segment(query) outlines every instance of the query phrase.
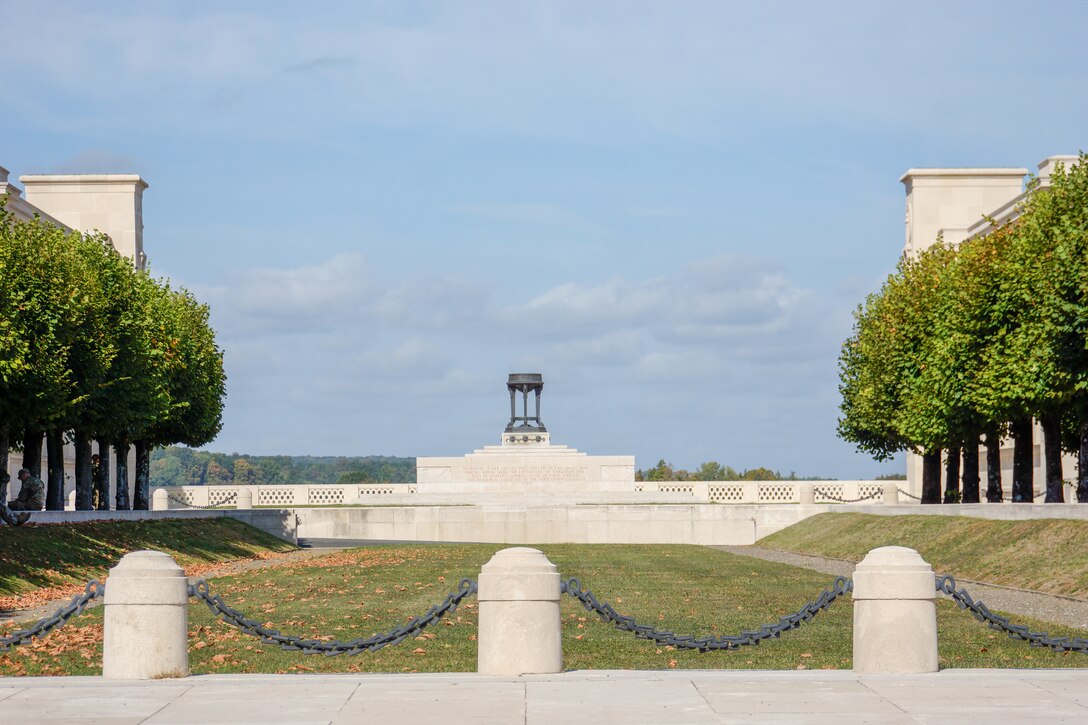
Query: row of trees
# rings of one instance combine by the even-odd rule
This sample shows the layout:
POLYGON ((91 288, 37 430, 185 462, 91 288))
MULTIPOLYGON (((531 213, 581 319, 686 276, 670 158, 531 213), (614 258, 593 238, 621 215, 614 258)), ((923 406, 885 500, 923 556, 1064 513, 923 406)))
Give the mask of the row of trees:
POLYGON ((295 484, 308 483, 321 484, 375 482, 413 482, 416 476, 416 459, 381 456, 352 457, 330 456, 257 456, 200 451, 180 446, 169 446, 157 449, 152 453, 150 475, 152 488, 160 486, 235 484, 295 484))
POLYGON ((739 481, 812 480, 825 480, 818 478, 801 478, 792 472, 786 476, 765 467, 760 467, 739 472, 729 466, 724 466, 716 461, 704 462, 694 471, 674 468, 662 458, 653 468, 636 470, 635 481, 739 481))
POLYGON ((1010 434, 1014 441, 1012 500, 1033 502, 1033 419, 1040 423, 1044 440, 1047 503, 1063 501, 1061 450, 1079 453, 1077 501, 1088 502, 1088 157, 1084 153, 1072 167, 1055 171, 1047 188, 1032 184, 1015 220, 1000 226, 993 219, 991 232, 953 247, 940 240, 917 257, 904 257, 879 292, 869 296, 856 312, 854 332, 844 344, 840 360, 841 414, 838 435, 881 461, 903 450, 923 455, 923 503, 940 503, 942 450, 947 463, 945 501, 979 502, 979 445, 986 445, 987 500, 1002 500, 1000 441, 1010 434))
POLYGON ((7 492, 9 447, 23 451, 23 466, 40 477, 43 437, 48 450, 46 508, 64 508, 63 447, 66 439, 74 445, 76 508, 91 509, 97 492, 98 508, 109 509, 109 452, 116 452, 117 509, 148 508, 149 452, 156 446, 180 442, 201 446, 219 433, 225 385, 222 355, 208 322, 208 309, 188 292, 153 279, 115 251, 105 235, 68 232, 40 220, 20 221, 5 208, 5 199, 0 199, 0 488, 7 492), (135 482, 133 499, 129 502, 127 461, 130 447, 135 447, 135 482), (100 465, 92 466, 92 442, 97 442, 100 465))

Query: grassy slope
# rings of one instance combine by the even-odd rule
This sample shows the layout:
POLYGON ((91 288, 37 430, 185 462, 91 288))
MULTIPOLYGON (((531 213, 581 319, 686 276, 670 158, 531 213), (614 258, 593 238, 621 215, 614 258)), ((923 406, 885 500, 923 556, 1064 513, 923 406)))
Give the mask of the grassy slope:
POLYGON ((769 548, 855 560, 859 560, 872 548, 887 545, 901 545, 916 549, 940 573, 1005 585, 1070 596, 1088 596, 1088 521, 1054 519, 1050 520, 1000 521, 948 516, 890 516, 851 514, 821 514, 760 540, 759 544, 769 548))
MULTIPOLYGON (((576 576, 601 599, 641 622, 680 633, 713 634, 738 633, 796 610, 831 582, 826 575, 695 546, 546 545, 541 547, 564 576, 576 576)), ((465 576, 476 578, 480 568, 500 546, 486 545, 377 547, 336 553, 323 558, 214 578, 211 588, 248 615, 284 631, 305 636, 330 636, 343 640, 388 631, 440 601, 465 576)), ((660 647, 609 627, 565 596, 562 607, 564 666, 571 669, 743 668, 748 669, 850 668, 852 608, 847 598, 803 627, 757 647, 703 654, 660 647)), ((204 605, 193 604, 190 611, 190 662, 194 673, 225 672, 475 671, 477 600, 471 597, 450 619, 426 631, 422 638, 354 657, 303 656, 267 645, 213 620, 204 605)), ((1032 649, 988 630, 946 601, 939 606, 942 667, 1066 667, 1084 664, 1080 658, 1032 649)), ((94 674, 100 670, 101 608, 40 641, 0 657, 0 675, 49 673, 94 674)), ((1035 624, 1054 634, 1076 634, 1055 626, 1035 624)))
POLYGON ((21 527, 0 527, 0 596, 20 594, 40 588, 83 583, 92 578, 100 578, 126 553, 141 549, 154 549, 170 553, 181 566, 253 557, 264 552, 292 550, 293 546, 239 521, 228 518, 154 521, 106 522, 54 525, 28 525, 21 527))

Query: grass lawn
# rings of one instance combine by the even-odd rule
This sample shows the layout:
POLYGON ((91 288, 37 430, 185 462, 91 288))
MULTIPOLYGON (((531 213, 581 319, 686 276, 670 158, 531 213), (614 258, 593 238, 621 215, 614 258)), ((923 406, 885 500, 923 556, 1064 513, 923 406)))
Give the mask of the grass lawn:
POLYGON ((1083 597, 1088 595, 1088 521, 1059 519, 1004 521, 952 516, 886 516, 846 513, 829 513, 815 516, 759 541, 759 545, 776 549, 859 561, 872 548, 894 544, 916 549, 938 572, 963 578, 1069 596, 1083 597))
POLYGON ((0 598, 8 598, 40 589, 82 585, 89 579, 102 577, 124 554, 141 549, 155 549, 171 554, 181 566, 215 563, 253 557, 268 553, 293 550, 294 546, 239 521, 225 517, 212 519, 187 519, 144 521, 117 521, 36 525, 32 523, 21 527, 0 527, 0 598))
MULTIPOLYGON (((442 599, 465 575, 474 578, 499 545, 400 546, 349 550, 318 559, 215 578, 211 589, 248 615, 288 633, 348 639, 390 630, 442 599)), ((547 545, 541 547, 564 576, 576 576, 599 597, 642 622, 681 633, 738 633, 798 609, 831 582, 824 574, 693 546, 547 545)), ((697 653, 663 648, 616 630, 585 611, 567 596, 562 607, 564 666, 570 669, 743 668, 749 669, 850 668, 852 608, 847 596, 814 620, 777 640, 731 652, 697 653)), ((427 630, 420 638, 383 650, 352 657, 307 656, 279 650, 213 620, 205 606, 193 603, 190 614, 190 660, 193 673, 238 672, 475 671, 477 602, 474 596, 446 621, 427 630)), ((1088 665, 1088 659, 1031 648, 991 631, 946 601, 938 607, 942 667, 1067 667, 1088 665)), ((43 640, 0 656, 0 674, 96 674, 100 671, 101 607, 43 640)), ((1081 633, 1024 619, 1050 633, 1074 636, 1081 633)))

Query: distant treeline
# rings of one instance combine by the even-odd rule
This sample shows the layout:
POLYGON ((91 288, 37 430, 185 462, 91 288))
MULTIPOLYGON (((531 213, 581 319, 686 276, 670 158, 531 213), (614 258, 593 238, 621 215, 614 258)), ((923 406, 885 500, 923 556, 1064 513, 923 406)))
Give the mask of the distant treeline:
POLYGON ((750 469, 739 472, 729 466, 724 466, 715 461, 702 463, 694 472, 683 469, 676 469, 662 459, 654 467, 644 470, 638 470, 635 477, 637 481, 727 481, 746 480, 750 481, 803 480, 833 480, 828 478, 814 477, 799 477, 793 471, 787 475, 762 467, 750 469))
POLYGON ((380 482, 414 483, 416 475, 416 459, 381 456, 349 457, 315 456, 258 456, 200 451, 185 447, 171 446, 154 450, 151 457, 150 474, 151 486, 245 484, 318 484, 380 482))

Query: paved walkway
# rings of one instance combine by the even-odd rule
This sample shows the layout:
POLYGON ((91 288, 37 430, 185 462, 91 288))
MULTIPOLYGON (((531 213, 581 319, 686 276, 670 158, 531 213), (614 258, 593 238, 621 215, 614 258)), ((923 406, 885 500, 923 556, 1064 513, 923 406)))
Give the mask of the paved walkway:
POLYGON ((926 676, 858 675, 848 671, 692 671, 653 672, 593 671, 505 678, 469 674, 283 675, 205 675, 176 680, 125 682, 88 678, 0 678, 0 721, 23 725, 71 723, 147 724, 202 723, 320 724, 365 722, 416 725, 460 723, 475 725, 652 725, 740 723, 879 723, 889 725, 913 723, 1088 723, 1088 670, 948 670, 926 676))
MULTIPOLYGON (((981 600, 993 610, 1032 617, 1045 621, 1088 630, 1088 601, 1081 599, 983 583, 956 577, 957 585, 965 589, 977 600, 981 600)), ((835 576, 852 576, 855 563, 847 560, 787 552, 755 546, 715 546, 714 548, 731 553, 763 559, 811 569, 835 576)), ((954 576, 956 572, 947 572, 954 576)))

